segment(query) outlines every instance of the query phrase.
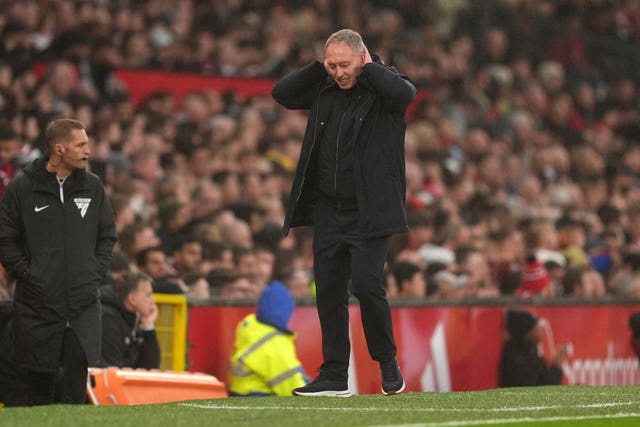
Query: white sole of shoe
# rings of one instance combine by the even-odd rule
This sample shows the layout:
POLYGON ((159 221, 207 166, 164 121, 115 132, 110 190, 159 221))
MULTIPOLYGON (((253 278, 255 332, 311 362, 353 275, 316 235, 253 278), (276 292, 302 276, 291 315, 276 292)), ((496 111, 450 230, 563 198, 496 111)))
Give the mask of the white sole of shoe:
POLYGON ((385 392, 384 388, 383 390, 382 388, 382 393, 387 396, 392 395, 398 394, 403 392, 406 386, 406 384, 403 379, 403 383, 401 387, 401 388, 395 391, 389 392, 385 392))
POLYGON ((351 397, 352 393, 348 390, 338 391, 331 390, 327 390, 319 392, 298 392, 294 390, 292 393, 294 396, 311 397, 351 397))

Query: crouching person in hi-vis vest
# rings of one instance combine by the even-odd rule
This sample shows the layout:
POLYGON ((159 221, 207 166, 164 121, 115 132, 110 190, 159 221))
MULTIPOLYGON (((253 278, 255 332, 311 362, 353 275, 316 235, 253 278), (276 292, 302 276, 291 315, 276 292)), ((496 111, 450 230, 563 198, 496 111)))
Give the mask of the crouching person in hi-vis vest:
POLYGON ((229 396, 290 396, 293 389, 307 384, 309 380, 297 356, 295 345, 295 334, 287 328, 295 306, 294 299, 285 286, 275 281, 263 289, 260 296, 256 312, 245 317, 237 326, 229 378, 229 396))

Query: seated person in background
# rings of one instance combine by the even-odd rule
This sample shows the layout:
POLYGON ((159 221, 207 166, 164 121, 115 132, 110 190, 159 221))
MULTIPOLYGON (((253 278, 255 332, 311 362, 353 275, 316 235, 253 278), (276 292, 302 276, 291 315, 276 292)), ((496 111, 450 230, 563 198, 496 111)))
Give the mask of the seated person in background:
POLYGON ((107 270, 106 279, 107 279, 105 283, 112 284, 126 273, 131 272, 131 267, 130 262, 126 254, 122 250, 115 249, 113 251, 109 266, 107 270))
POLYGON ((635 312, 630 316, 628 321, 631 332, 632 330, 631 341, 632 348, 638 359, 640 363, 640 312, 635 312))
POLYGON ((308 378, 297 356, 294 340, 296 335, 286 328, 295 308, 294 299, 285 286, 278 282, 273 282, 264 288, 258 301, 256 312, 245 317, 237 326, 235 343, 230 362, 229 389, 230 396, 290 396, 294 388, 301 387, 308 383, 308 378))
POLYGON ((184 236, 180 236, 177 240, 174 246, 173 253, 173 267, 177 275, 181 276, 188 272, 199 272, 202 268, 203 252, 202 245, 198 239, 194 237, 184 236))
POLYGON ((137 255, 140 251, 146 248, 160 245, 160 240, 156 233, 154 228, 148 224, 136 222, 125 227, 118 234, 117 248, 121 250, 125 253, 132 264, 135 263, 137 255))
POLYGON ((152 295, 152 280, 148 275, 141 273, 127 273, 110 285, 100 287, 102 307, 102 354, 104 365, 109 366, 154 369, 160 368, 160 350, 155 331, 155 324, 158 314, 158 310, 152 295))
POLYGON ((212 295, 227 298, 250 298, 257 297, 259 294, 247 277, 235 270, 220 268, 211 271, 207 276, 207 280, 209 283, 212 295))
POLYGON ((393 267, 393 273, 398 289, 398 297, 413 298, 423 298, 427 297, 427 284, 423 272, 419 266, 411 262, 405 261, 399 261, 393 267))
POLYGON ((16 158, 20 150, 21 144, 20 137, 14 129, 4 119, 0 125, 0 199, 7 185, 15 175, 19 168, 19 166, 16 158))
POLYGON ((137 255, 136 260, 136 264, 140 272, 147 274, 153 281, 153 293, 178 294, 182 294, 187 290, 181 278, 172 273, 172 268, 165 254, 160 246, 155 246, 142 249, 137 255))
POLYGON ((606 288, 601 274, 596 270, 590 266, 580 266, 576 267, 569 267, 566 271, 562 279, 563 295, 569 297, 574 297, 586 299, 600 298, 606 295, 606 288))
POLYGON ((499 387, 554 385, 559 385, 562 381, 562 371, 561 366, 567 356, 567 349, 566 345, 558 348, 552 359, 551 365, 542 357, 538 354, 538 345, 542 337, 542 331, 538 323, 538 318, 526 311, 514 310, 507 310, 505 317, 505 341, 499 366, 499 387))
POLYGON ((205 275, 197 272, 192 272, 190 273, 186 273, 183 277, 184 282, 187 288, 187 296, 191 299, 209 299, 211 296, 210 286, 207 280, 205 275))
POLYGON ((555 295, 555 290, 551 285, 550 276, 544 264, 539 261, 534 257, 528 258, 521 276, 519 286, 515 291, 516 296, 525 298, 538 297, 551 297, 555 295))
POLYGON ((294 297, 302 297, 315 295, 315 292, 312 272, 305 268, 301 267, 294 267, 288 275, 285 281, 285 284, 294 297))

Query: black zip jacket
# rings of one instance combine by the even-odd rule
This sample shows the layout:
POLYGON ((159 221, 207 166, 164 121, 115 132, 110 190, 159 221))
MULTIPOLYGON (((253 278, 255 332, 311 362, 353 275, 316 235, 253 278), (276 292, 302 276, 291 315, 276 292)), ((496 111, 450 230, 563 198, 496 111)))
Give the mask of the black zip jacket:
MULTIPOLYGON (((379 237, 407 231, 404 139, 406 127, 405 111, 416 96, 416 89, 409 79, 392 68, 382 64, 375 55, 374 62, 366 64, 358 80, 364 90, 355 108, 353 167, 358 213, 358 231, 362 237, 379 237)), ((316 61, 283 77, 272 89, 272 97, 287 109, 310 110, 300 156, 293 182, 283 230, 286 235, 292 226, 313 225, 311 213, 318 197, 316 177, 318 143, 323 133, 323 127, 331 113, 333 91, 327 90, 337 85, 326 71, 322 63, 316 61)))
POLYGON ((74 327, 74 320, 81 319, 83 324, 74 329, 85 351, 89 365, 100 361, 99 287, 103 284, 116 236, 113 212, 101 181, 96 175, 84 170, 77 170, 68 176, 63 185, 64 203, 60 199, 60 186, 54 174, 46 170, 47 157, 34 160, 23 168, 24 173, 13 179, 8 186, 0 203, 0 263, 17 280, 14 301, 14 323, 17 361, 25 366, 42 371, 56 371, 59 361, 64 327, 74 327), (81 316, 89 310, 96 314, 85 318, 81 316))
POLYGON ((353 171, 353 148, 355 144, 353 137, 353 131, 357 118, 353 113, 359 99, 361 85, 357 84, 348 90, 342 90, 338 87, 327 89, 333 92, 332 96, 334 100, 331 110, 331 116, 323 127, 323 134, 318 146, 318 163, 317 180, 318 190, 321 195, 336 199, 347 200, 351 199, 355 206, 355 175, 353 171))
POLYGON ((110 285, 106 285, 101 288, 102 314, 102 349, 103 363, 108 366, 153 369, 159 369, 161 356, 155 330, 140 330, 136 314, 126 309, 122 301, 118 299, 110 285))

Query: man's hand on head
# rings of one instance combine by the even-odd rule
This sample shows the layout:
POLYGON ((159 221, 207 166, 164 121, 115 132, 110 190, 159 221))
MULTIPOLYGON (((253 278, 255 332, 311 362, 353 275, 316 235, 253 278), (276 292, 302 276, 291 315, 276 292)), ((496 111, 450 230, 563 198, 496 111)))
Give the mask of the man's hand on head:
POLYGON ((157 320, 158 314, 158 308, 154 301, 148 312, 143 315, 142 314, 140 319, 144 329, 151 330, 149 329, 154 329, 155 325, 155 321, 157 320))

